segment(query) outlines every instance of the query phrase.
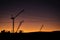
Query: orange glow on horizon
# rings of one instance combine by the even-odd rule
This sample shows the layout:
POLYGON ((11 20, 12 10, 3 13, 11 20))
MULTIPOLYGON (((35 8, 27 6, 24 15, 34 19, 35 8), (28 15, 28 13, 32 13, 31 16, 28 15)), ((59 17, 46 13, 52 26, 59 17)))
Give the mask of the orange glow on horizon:
MULTIPOLYGON (((49 32, 57 30, 60 30, 60 28, 58 27, 60 27, 59 23, 53 22, 48 22, 50 21, 46 22, 48 21, 37 20, 39 19, 35 20, 36 19, 32 20, 34 19, 30 20, 25 20, 25 21, 21 26, 19 30, 23 30, 23 32, 31 32, 40 31, 41 26, 43 23, 44 26, 41 31, 49 32)), ((0 24, 0 31, 3 30, 9 31, 12 32, 12 21, 10 20, 9 19, 10 23, 6 23, 0 24)), ((18 23, 15 23, 15 27, 14 30, 15 28, 15 32, 19 24, 19 21, 18 20, 14 20, 18 23)), ((49 18, 49 20, 50 20, 50 19, 49 18)), ((7 21, 7 20, 6 19, 6 21, 7 21)), ((19 31, 18 30, 18 32, 19 32, 19 31)))
MULTIPOLYGON (((23 23, 20 28, 19 30, 22 30, 24 32, 35 32, 40 31, 41 25, 43 24, 38 25, 40 24, 32 23, 23 23)), ((56 29, 57 25, 54 25, 56 26, 46 24, 46 26, 45 24, 41 31, 48 32, 54 31, 58 29, 57 27, 56 29)), ((12 25, 9 25, 7 27, 5 23, 5 26, 5 27, 2 28, 1 26, 0 31, 3 30, 9 31, 12 32, 12 25)), ((17 22, 15 25, 15 33, 19 24, 17 22)), ((18 30, 18 32, 19 32, 19 31, 18 30)))

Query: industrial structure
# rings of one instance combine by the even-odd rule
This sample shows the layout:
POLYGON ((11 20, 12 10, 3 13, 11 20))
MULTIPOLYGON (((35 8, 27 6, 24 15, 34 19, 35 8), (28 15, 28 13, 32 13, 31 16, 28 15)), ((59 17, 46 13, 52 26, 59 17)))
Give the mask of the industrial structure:
POLYGON ((17 33, 20 27, 24 21, 25 20, 22 20, 19 25, 16 31, 16 33, 17 33))
POLYGON ((40 29, 40 32, 44 26, 43 24, 40 29))
POLYGON ((17 16, 19 16, 24 10, 23 8, 17 15, 13 17, 13 15, 11 18, 13 22, 12 21, 13 29, 13 34, 14 32, 14 22, 17 16))

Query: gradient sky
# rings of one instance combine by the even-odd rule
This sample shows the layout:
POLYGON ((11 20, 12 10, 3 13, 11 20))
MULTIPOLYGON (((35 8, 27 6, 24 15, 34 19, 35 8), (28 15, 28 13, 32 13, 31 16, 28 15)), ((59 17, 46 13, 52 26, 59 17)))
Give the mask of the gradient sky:
POLYGON ((50 1, 52 0, 49 1, 45 0, 46 1, 36 1, 38 0, 34 1, 36 0, 31 1, 31 0, 30 1, 26 0, 19 0, 21 1, 14 0, 10 1, 12 0, 1 0, 3 1, 0 0, 0 31, 4 29, 7 31, 10 31, 8 30, 12 31, 12 20, 9 18, 11 18, 11 14, 13 14, 14 17, 17 13, 18 14, 19 11, 22 11, 20 10, 24 8, 24 12, 19 15, 15 20, 15 32, 18 26, 20 21, 23 20, 24 20, 24 23, 22 24, 20 29, 19 30, 21 29, 22 30, 25 32, 33 32, 31 31, 35 32, 33 31, 39 31, 41 27, 42 23, 44 26, 42 30, 43 31, 51 31, 60 30, 60 2, 57 0, 52 1, 54 0, 50 1))

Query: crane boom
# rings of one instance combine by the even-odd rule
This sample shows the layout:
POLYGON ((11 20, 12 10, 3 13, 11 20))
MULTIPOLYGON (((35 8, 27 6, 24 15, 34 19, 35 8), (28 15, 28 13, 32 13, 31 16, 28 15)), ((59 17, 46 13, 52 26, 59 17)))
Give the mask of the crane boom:
POLYGON ((25 20, 22 20, 19 25, 16 31, 17 32, 24 21, 25 20))
POLYGON ((15 18, 19 15, 25 10, 23 9, 13 18, 15 18))

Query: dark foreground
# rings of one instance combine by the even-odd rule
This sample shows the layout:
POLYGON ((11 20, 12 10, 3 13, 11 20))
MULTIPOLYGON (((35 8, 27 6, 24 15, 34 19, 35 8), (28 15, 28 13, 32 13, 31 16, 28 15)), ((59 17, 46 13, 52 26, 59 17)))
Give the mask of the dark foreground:
POLYGON ((0 40, 56 40, 54 39, 59 40, 60 40, 60 32, 34 32, 30 33, 0 33, 0 40))

